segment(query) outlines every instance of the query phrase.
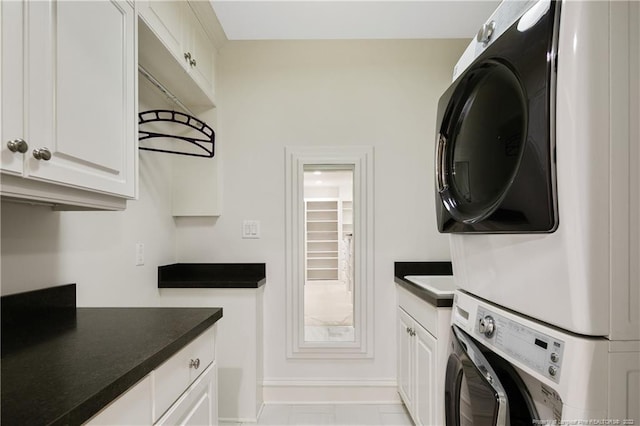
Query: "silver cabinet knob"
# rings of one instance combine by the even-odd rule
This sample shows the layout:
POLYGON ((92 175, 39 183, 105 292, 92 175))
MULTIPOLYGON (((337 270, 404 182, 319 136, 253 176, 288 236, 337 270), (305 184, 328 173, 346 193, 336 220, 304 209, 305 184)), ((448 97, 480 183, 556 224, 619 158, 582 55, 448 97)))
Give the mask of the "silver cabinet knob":
POLYGON ((23 153, 27 152, 28 148, 28 146, 27 142, 22 139, 15 139, 7 142, 7 147, 11 152, 16 153, 16 152, 23 153))
POLYGON ((477 35, 477 41, 482 43, 485 45, 490 41, 493 34, 495 30, 496 23, 493 21, 484 24, 479 31, 477 35))
POLYGON ((40 160, 46 161, 50 160, 52 155, 51 152, 48 148, 44 147, 45 148, 34 149, 33 152, 33 156, 35 159, 40 160))
POLYGON ((200 362, 199 358, 194 359, 196 360, 191 359, 189 365, 190 368, 198 369, 200 364, 200 362))
POLYGON ((494 318, 488 315, 483 318, 482 317, 479 321, 478 331, 483 334, 487 337, 491 337, 494 334, 495 330, 495 323, 494 318))

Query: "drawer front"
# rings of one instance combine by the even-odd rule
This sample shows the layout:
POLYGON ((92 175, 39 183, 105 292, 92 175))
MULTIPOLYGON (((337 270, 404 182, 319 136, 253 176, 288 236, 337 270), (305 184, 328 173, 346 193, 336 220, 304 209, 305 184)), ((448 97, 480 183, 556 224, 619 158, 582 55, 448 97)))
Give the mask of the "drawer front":
POLYGON ((149 425, 151 422, 152 409, 151 392, 151 376, 148 375, 122 395, 110 404, 104 408, 87 422, 86 425, 95 426, 102 425, 106 426, 117 425, 149 425))
POLYGON ((192 366, 189 369, 189 381, 192 382, 203 373, 206 368, 214 361, 215 355, 215 328, 211 328, 203 333, 202 335, 190 344, 190 357, 187 363, 192 366))
POLYGON ((422 326, 433 335, 437 335, 438 329, 438 308, 419 298, 403 288, 397 285, 398 293, 398 302, 401 307, 422 326))
POLYGON ((214 344, 215 330, 215 325, 203 333, 164 363, 153 372, 153 422, 157 421, 182 394, 191 384, 214 360, 215 348, 214 344))

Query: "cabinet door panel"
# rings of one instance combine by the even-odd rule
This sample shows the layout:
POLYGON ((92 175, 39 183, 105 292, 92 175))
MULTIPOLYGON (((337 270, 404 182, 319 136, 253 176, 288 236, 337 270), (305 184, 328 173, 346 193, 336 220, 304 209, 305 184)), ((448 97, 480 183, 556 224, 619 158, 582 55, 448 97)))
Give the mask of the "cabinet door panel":
POLYGON ((187 7, 182 1, 160 1, 152 0, 150 1, 142 2, 140 6, 140 14, 153 30, 156 35, 170 52, 178 58, 182 59, 183 54, 185 53, 184 30, 184 12, 187 7))
POLYGON ((0 123, 2 147, 0 151, 1 155, 0 169, 5 172, 21 175, 23 168, 24 154, 11 152, 7 147, 7 141, 24 138, 23 116, 24 112, 23 92, 24 88, 24 70, 22 58, 23 34, 22 29, 23 15, 23 3, 14 1, 2 1, 0 5, 2 66, 1 71, 1 119, 0 123))
POLYGON ((398 321, 398 336, 399 340, 398 363, 398 382, 400 394, 410 412, 413 406, 412 371, 413 357, 414 353, 413 344, 413 340, 407 329, 414 327, 414 322, 409 315, 398 307, 399 316, 398 321))
POLYGON ((416 381, 416 394, 414 400, 414 411, 416 419, 416 423, 420 425, 429 425, 436 424, 436 410, 434 406, 434 396, 436 380, 435 368, 436 352, 436 339, 420 325, 416 325, 416 349, 415 372, 414 377, 416 381))
POLYGON ((190 25, 188 27, 189 34, 188 35, 189 45, 188 49, 195 61, 195 65, 191 67, 191 72, 194 78, 202 88, 210 97, 214 98, 214 71, 215 49, 207 34, 195 15, 191 8, 186 8, 188 13, 190 25))
POLYGON ((52 181, 125 196, 134 196, 135 186, 134 182, 135 134, 135 15, 132 6, 125 2, 101 0, 89 2, 35 2, 34 15, 42 25, 29 25, 29 77, 30 86, 28 92, 31 148, 48 148, 53 155, 50 161, 40 161, 30 157, 28 161, 29 176, 46 181, 52 181), (42 18, 39 10, 45 8, 52 9, 42 18), (55 58, 45 52, 42 58, 43 50, 55 53, 55 58))

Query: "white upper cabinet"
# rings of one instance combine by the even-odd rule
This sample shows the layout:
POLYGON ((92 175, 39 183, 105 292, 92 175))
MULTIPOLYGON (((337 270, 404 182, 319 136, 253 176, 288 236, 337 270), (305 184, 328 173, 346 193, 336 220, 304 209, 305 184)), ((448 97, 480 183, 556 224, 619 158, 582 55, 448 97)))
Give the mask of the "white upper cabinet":
POLYGON ((2 140, 0 164, 3 172, 22 175, 24 153, 28 149, 28 145, 25 141, 23 113, 24 105, 23 97, 24 69, 23 62, 18 59, 22 57, 23 35, 22 29, 23 11, 22 3, 17 2, 1 2, 0 9, 2 14, 1 39, 2 65, 1 76, 2 80, 1 84, 1 126, 2 140))
POLYGON ((214 78, 215 68, 216 48, 212 34, 214 31, 203 24, 198 17, 201 8, 213 15, 212 8, 208 5, 204 6, 183 1, 164 1, 142 0, 138 3, 141 22, 139 31, 140 43, 139 64, 151 74, 184 103, 197 109, 214 107, 215 89, 214 78), (193 7, 198 7, 198 13, 194 12, 193 7))
POLYGON ((185 49, 189 64, 192 76, 197 83, 207 92, 211 94, 213 100, 215 96, 214 79, 215 53, 215 48, 211 40, 191 7, 187 7, 185 19, 186 25, 185 29, 186 31, 185 38, 186 44, 185 49))
POLYGON ((88 2, 45 1, 2 2, 2 196, 44 201, 59 204, 95 208, 124 208, 124 198, 134 198, 136 194, 137 124, 136 53, 136 15, 133 5, 126 1, 99 0, 88 2))

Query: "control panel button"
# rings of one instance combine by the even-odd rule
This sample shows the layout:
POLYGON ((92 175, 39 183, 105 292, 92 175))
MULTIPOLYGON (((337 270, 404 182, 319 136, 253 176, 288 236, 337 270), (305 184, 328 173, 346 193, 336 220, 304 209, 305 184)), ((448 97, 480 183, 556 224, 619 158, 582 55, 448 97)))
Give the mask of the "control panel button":
POLYGON ((478 329, 480 333, 485 335, 486 337, 490 337, 494 334, 495 330, 495 322, 492 316, 488 315, 479 319, 479 325, 478 329))
POLYGON ((559 360, 560 359, 559 356, 556 352, 552 352, 550 355, 550 358, 552 362, 557 363, 559 360))
POLYGON ((558 369, 556 366, 549 366, 548 370, 549 374, 553 377, 556 376, 558 369))

